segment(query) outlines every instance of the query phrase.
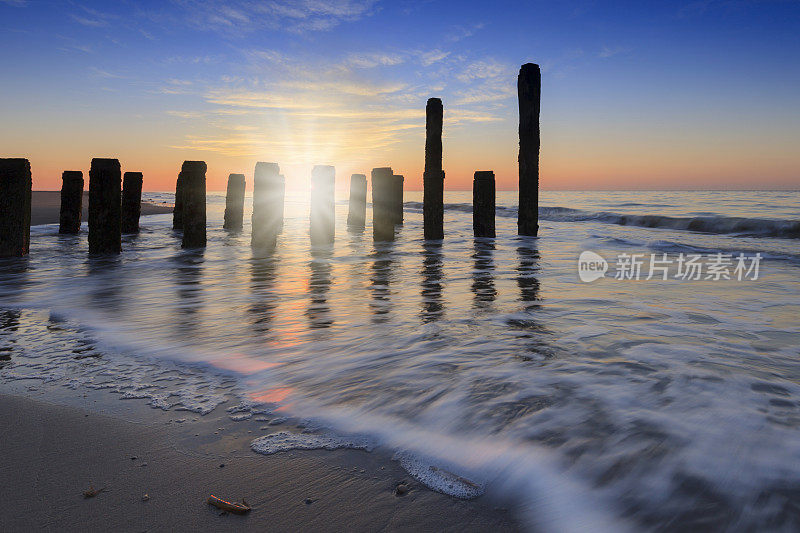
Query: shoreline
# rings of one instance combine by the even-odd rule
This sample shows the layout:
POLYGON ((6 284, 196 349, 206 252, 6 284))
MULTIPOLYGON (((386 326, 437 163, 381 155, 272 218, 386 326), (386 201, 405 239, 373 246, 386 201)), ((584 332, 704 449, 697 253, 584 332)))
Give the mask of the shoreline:
MULTIPOLYGON (((60 191, 33 191, 31 201, 31 226, 51 224, 58 224, 60 215, 60 191)), ((173 209, 171 205, 163 205, 142 201, 141 206, 141 216, 160 214, 171 213, 173 209)), ((88 211, 89 195, 88 191, 83 191, 82 214, 81 221, 85 223, 88 219, 88 211)))
POLYGON ((11 429, 0 443, 0 453, 5 458, 0 469, 0 497, 10 511, 0 516, 0 531, 21 531, 47 528, 127 531, 228 529, 285 531, 308 530, 328 531, 415 530, 461 531, 517 531, 523 529, 511 511, 498 507, 486 497, 465 501, 432 491, 407 474, 396 461, 380 450, 369 452, 349 449, 289 451, 264 456, 250 451, 251 440, 269 433, 287 430, 291 423, 272 425, 259 420, 232 421, 223 405, 204 416, 192 412, 155 409, 141 399, 121 401, 113 392, 71 388, 29 380, 0 383, 0 415, 11 429), (225 515, 205 502, 210 494, 235 501, 246 500, 253 510, 245 515, 225 515), (82 492, 92 487, 105 490, 93 498, 84 498, 82 492), (410 489, 406 495, 397 496, 394 489, 403 480, 410 489))

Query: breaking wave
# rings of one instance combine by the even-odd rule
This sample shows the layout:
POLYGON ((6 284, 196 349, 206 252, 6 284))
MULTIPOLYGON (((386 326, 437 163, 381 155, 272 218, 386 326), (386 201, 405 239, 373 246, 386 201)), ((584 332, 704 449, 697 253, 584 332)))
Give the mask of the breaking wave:
MULTIPOLYGON (((543 220, 563 222, 597 222, 627 226, 676 230, 713 234, 728 234, 746 237, 757 237, 791 239, 800 239, 800 220, 789 220, 737 217, 715 216, 674 217, 662 215, 639 215, 608 212, 595 212, 556 206, 556 207, 539 207, 539 217, 543 220)), ((472 205, 463 203, 445 203, 445 210, 472 213, 472 205)), ((502 217, 517 217, 516 207, 497 206, 496 215, 502 217)), ((406 202, 406 209, 422 210, 422 202, 406 202)))

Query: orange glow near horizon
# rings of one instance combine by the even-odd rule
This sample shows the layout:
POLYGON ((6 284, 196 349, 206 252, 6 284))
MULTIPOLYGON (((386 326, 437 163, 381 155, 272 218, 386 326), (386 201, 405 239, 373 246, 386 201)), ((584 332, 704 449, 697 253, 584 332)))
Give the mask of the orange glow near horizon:
MULTIPOLYGON (((698 153, 684 154, 680 157, 648 153, 622 154, 616 159, 611 155, 586 156, 570 158, 564 149, 562 154, 542 154, 540 173, 540 187, 544 190, 593 190, 746 189, 777 189, 796 190, 800 187, 793 162, 784 157, 757 157, 747 154, 732 154, 726 160, 704 157, 698 153), (749 170, 756 165, 760 172, 773 177, 768 180, 760 179, 749 170)), ((471 190, 474 170, 495 170, 498 190, 517 190, 518 180, 514 145, 501 158, 481 164, 472 165, 455 155, 445 156, 446 190, 471 190)), ((346 191, 352 173, 365 174, 369 180, 371 168, 390 165, 396 173, 405 175, 405 190, 422 190, 422 162, 404 154, 397 154, 395 158, 383 161, 375 160, 358 164, 336 164, 336 186, 338 191, 346 191)), ((144 175, 144 192, 173 192, 178 171, 184 159, 203 159, 204 154, 184 154, 167 163, 159 161, 120 156, 123 171, 141 171, 144 175), (140 161, 139 165, 126 165, 129 160, 140 161)), ((207 186, 208 191, 225 191, 229 173, 244 173, 247 180, 247 190, 252 190, 252 175, 256 161, 275 161, 270 158, 228 158, 215 155, 204 159, 208 163, 207 186)), ((65 162, 31 158, 34 190, 60 190, 62 170, 83 170, 87 189, 90 158, 80 159, 65 162)), ((281 165, 281 171, 286 177, 288 191, 307 191, 310 185, 311 168, 316 163, 281 165)), ((321 159, 317 164, 332 164, 321 159)))

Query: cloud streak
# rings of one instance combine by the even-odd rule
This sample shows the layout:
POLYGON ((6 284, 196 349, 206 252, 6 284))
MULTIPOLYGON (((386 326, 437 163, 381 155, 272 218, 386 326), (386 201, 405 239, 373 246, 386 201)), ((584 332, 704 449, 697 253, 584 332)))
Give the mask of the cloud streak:
POLYGON ((372 14, 376 0, 275 0, 268 2, 255 2, 248 0, 223 1, 219 0, 179 0, 179 4, 189 12, 195 25, 207 30, 223 32, 251 32, 265 28, 300 33, 329 30, 345 22, 355 21, 372 14))

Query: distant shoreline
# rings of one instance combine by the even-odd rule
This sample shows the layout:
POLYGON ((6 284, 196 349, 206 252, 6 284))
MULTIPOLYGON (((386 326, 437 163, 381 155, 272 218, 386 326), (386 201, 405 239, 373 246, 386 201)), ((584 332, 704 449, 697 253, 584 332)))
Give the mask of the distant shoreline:
MULTIPOLYGON (((32 191, 31 219, 31 225, 59 224, 60 211, 60 191, 32 191)), ((171 213, 174 207, 169 204, 156 204, 149 202, 142 202, 141 207, 141 216, 149 215, 171 213)), ((84 191, 83 195, 82 216, 82 221, 88 220, 88 191, 84 191)))

